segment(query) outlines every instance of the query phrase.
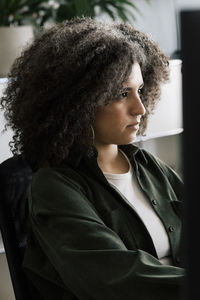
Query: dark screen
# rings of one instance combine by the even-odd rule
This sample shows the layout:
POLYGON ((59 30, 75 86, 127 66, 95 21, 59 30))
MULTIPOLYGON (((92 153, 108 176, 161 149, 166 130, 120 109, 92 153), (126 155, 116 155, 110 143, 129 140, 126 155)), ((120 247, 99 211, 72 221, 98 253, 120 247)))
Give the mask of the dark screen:
POLYGON ((186 268, 187 272, 187 279, 184 288, 184 299, 200 299, 200 115, 199 117, 200 111, 200 10, 192 10, 188 11, 181 11, 180 15, 181 25, 181 55, 183 62, 183 123, 184 127, 183 142, 184 187, 183 231, 182 254, 183 260, 183 264, 186 268))

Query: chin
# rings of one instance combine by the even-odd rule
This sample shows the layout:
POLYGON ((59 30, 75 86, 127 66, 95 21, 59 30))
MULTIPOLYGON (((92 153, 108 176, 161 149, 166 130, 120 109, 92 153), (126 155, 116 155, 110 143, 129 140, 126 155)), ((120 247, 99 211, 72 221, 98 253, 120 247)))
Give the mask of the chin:
POLYGON ((131 137, 126 139, 122 139, 122 142, 120 143, 117 144, 119 145, 123 145, 130 144, 134 142, 135 142, 136 138, 136 135, 135 135, 131 137))

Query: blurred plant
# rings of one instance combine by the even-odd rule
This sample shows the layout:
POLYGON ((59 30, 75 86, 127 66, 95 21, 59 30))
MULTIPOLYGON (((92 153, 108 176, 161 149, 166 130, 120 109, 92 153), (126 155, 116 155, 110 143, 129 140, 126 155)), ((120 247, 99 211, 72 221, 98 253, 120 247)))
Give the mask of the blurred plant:
MULTIPOLYGON (((47 21, 56 22, 60 22, 67 19, 70 19, 76 16, 88 16, 95 17, 103 13, 107 14, 114 20, 118 18, 125 22, 131 20, 135 20, 136 18, 134 12, 135 11, 141 14, 140 10, 138 9, 133 0, 0 0, 0 26, 17 26, 30 24, 37 28, 44 25, 47 21)), ((150 0, 143 0, 149 3, 150 3, 150 0)))
MULTIPOLYGON (((118 18, 125 22, 131 20, 135 20, 136 18, 133 12, 134 10, 141 14, 141 12, 133 2, 133 0, 76 0, 57 0, 59 7, 56 14, 56 22, 60 22, 66 19, 70 19, 76 16, 89 16, 94 17, 99 14, 104 13, 110 16, 114 20, 118 18)), ((149 3, 150 3, 150 0, 143 0, 149 3)))
POLYGON ((43 26, 45 22, 49 19, 53 17, 54 11, 58 8, 58 4, 54 1, 44 0, 0 0, 0 26, 17 26, 30 24, 36 27, 43 26))

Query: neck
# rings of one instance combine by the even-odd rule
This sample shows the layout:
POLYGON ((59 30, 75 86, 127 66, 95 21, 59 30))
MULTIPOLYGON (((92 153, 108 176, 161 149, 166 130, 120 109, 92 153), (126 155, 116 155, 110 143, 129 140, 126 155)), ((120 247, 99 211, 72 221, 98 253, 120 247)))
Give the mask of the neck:
POLYGON ((129 168, 129 165, 125 157, 124 156, 119 150, 117 145, 99 145, 96 143, 95 145, 98 151, 98 164, 102 171, 103 172, 108 173, 112 173, 117 174, 124 173, 128 172, 129 168))

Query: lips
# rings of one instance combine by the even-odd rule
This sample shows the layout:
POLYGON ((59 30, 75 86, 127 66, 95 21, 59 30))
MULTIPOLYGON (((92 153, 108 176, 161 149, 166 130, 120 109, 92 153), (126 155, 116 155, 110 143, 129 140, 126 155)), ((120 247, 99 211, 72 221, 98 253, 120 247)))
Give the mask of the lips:
POLYGON ((131 124, 126 127, 139 127, 139 124, 141 123, 137 122, 132 124, 131 124))

